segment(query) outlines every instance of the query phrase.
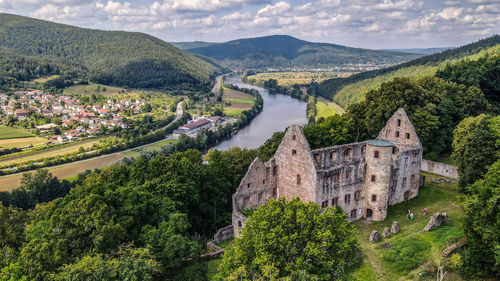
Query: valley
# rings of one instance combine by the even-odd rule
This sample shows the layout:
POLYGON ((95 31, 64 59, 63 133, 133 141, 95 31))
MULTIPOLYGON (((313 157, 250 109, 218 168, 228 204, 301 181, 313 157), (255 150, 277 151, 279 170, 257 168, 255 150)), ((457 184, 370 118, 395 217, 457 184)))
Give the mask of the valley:
POLYGON ((477 1, 414 2, 394 0, 382 3, 323 1, 302 2, 286 1, 221 1, 105 2, 94 0, 85 3, 35 0, 7 3, 0 2, 0 250, 0 280, 25 281, 100 280, 190 281, 267 280, 437 281, 497 280, 500 270, 500 216, 500 36, 491 32, 498 29, 496 4, 477 1))

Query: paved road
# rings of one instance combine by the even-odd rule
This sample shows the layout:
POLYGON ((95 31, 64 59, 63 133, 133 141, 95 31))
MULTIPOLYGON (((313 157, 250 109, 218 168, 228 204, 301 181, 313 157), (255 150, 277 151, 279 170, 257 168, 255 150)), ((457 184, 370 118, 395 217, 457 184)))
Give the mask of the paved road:
MULTIPOLYGON (((59 169, 59 168, 72 165, 88 162, 100 163, 100 161, 95 161, 104 158, 121 160, 120 159, 124 157, 116 157, 126 152, 142 148, 151 145, 173 138, 172 135, 167 135, 164 139, 151 143, 150 143, 136 147, 121 151, 103 155, 87 159, 81 160, 59 165, 48 167, 49 170, 59 169)), ((0 185, 1 185, 3 181, 9 181, 20 182, 21 177, 24 172, 16 173, 0 177, 0 185)), ((182 101, 177 104, 176 116, 173 121, 168 124, 161 129, 163 129, 180 119, 182 117, 183 113, 182 105, 183 101, 182 101)), ((15 188, 4 188, 0 186, 0 190, 11 190, 15 188)), ((90 165, 84 168, 88 169, 93 170, 94 168, 90 165)), ((81 173, 75 170, 75 174, 81 173)), ((103 168, 99 166, 95 168, 103 168)), ((107 163, 110 165, 113 163, 107 163)))

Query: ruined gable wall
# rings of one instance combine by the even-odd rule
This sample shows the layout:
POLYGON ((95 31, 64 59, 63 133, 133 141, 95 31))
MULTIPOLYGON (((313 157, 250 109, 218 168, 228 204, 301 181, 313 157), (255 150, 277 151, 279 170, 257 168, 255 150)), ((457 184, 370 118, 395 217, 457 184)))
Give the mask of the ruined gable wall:
POLYGON ((317 170, 316 202, 323 207, 334 206, 336 205, 343 209, 349 219, 354 220, 361 218, 362 214, 364 193, 365 161, 365 143, 355 143, 351 144, 341 145, 319 149, 312 151, 313 156, 317 170))
POLYGON ((296 125, 292 125, 288 129, 282 141, 275 154, 275 159, 277 168, 278 180, 277 178, 278 197, 283 197, 287 200, 291 200, 297 197, 304 202, 315 201, 316 177, 316 171, 309 145, 304 135, 300 126, 296 125))
POLYGON ((399 108, 387 122, 385 127, 379 132, 378 139, 382 139, 390 141, 394 143, 398 143, 411 145, 422 146, 414 127, 403 108, 399 108))
POLYGON ((267 163, 263 163, 261 159, 256 158, 249 167, 247 173, 240 183, 240 184, 237 190, 233 195, 233 204, 232 223, 234 231, 236 237, 238 237, 240 228, 244 227, 246 220, 246 216, 241 212, 246 209, 254 209, 259 206, 265 204, 268 199, 276 196, 275 192, 276 184, 275 176, 272 173, 272 165, 275 161, 271 160, 267 163))

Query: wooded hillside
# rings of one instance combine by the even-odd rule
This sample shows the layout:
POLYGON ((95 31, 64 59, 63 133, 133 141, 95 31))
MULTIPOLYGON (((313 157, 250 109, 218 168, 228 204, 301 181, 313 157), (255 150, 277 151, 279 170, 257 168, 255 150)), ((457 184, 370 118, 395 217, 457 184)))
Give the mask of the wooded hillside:
POLYGON ((97 83, 138 88, 153 88, 208 89, 216 72, 220 70, 216 64, 183 51, 155 37, 141 33, 117 31, 106 31, 87 29, 45 21, 9 14, 0 14, 0 58, 4 58, 0 63, 0 79, 5 80, 19 79, 23 80, 32 78, 39 75, 54 74, 56 65, 61 65, 63 70, 76 72, 77 76, 88 79, 97 83), (24 59, 32 61, 35 71, 28 67, 26 71, 28 75, 15 75, 27 68, 6 58, 6 52, 11 56, 15 56, 17 61, 24 59), (51 70, 47 71, 46 63, 51 65, 51 70))

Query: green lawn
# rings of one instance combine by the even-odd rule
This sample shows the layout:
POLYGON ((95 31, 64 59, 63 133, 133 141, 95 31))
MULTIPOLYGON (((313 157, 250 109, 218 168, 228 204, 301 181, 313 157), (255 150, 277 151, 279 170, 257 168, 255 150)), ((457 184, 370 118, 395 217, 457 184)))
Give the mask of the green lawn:
POLYGON ((0 139, 7 139, 20 138, 33 137, 33 135, 32 134, 28 132, 23 130, 5 126, 0 126, 0 139))
POLYGON ((224 112, 225 115, 233 117, 239 118, 244 110, 236 109, 232 109, 224 108, 223 112, 224 112))
POLYGON ((223 100, 230 102, 232 103, 230 104, 236 104, 249 105, 253 105, 254 103, 253 97, 247 98, 242 98, 232 97, 230 98, 226 98, 223 100))
POLYGON ((339 114, 339 112, 333 106, 326 102, 321 101, 317 101, 316 106, 316 117, 317 119, 321 117, 326 118, 333 115, 339 114))
MULTIPOLYGON (((456 184, 437 184, 431 183, 432 178, 439 177, 428 173, 423 173, 426 177, 426 186, 420 189, 419 195, 414 199, 389 207, 387 219, 381 222, 371 222, 363 219, 355 222, 358 233, 358 240, 362 248, 363 262, 350 272, 350 277, 354 280, 435 280, 435 276, 425 277, 425 264, 431 260, 434 253, 441 253, 446 247, 448 242, 456 242, 464 236, 462 229, 463 213, 458 201, 459 197, 456 184), (438 212, 447 212, 451 223, 429 232, 422 231, 432 214, 438 212), (381 234, 384 227, 390 228, 392 221, 398 221, 400 225, 400 232, 383 239, 376 243, 367 242, 371 231, 375 229, 381 234), (415 215, 415 220, 409 221, 406 216, 406 212, 409 208, 415 215), (383 250, 382 245, 390 242, 394 246, 383 250), (429 215, 424 215, 423 210, 427 206, 429 215)), ((457 275, 451 274, 448 280, 459 280, 457 275)))
POLYGON ((126 89, 122 88, 92 83, 88 85, 77 85, 66 88, 63 93, 66 95, 85 95, 98 94, 107 96, 111 96, 118 95, 124 92, 128 92, 126 89), (97 89, 99 85, 102 91, 98 92, 97 93, 97 89), (107 90, 103 91, 104 87, 107 90))
POLYGON ((208 280, 212 280, 212 279, 217 272, 218 266, 221 264, 222 260, 223 259, 214 259, 208 261, 207 264, 208 271, 207 272, 207 278, 208 280))

